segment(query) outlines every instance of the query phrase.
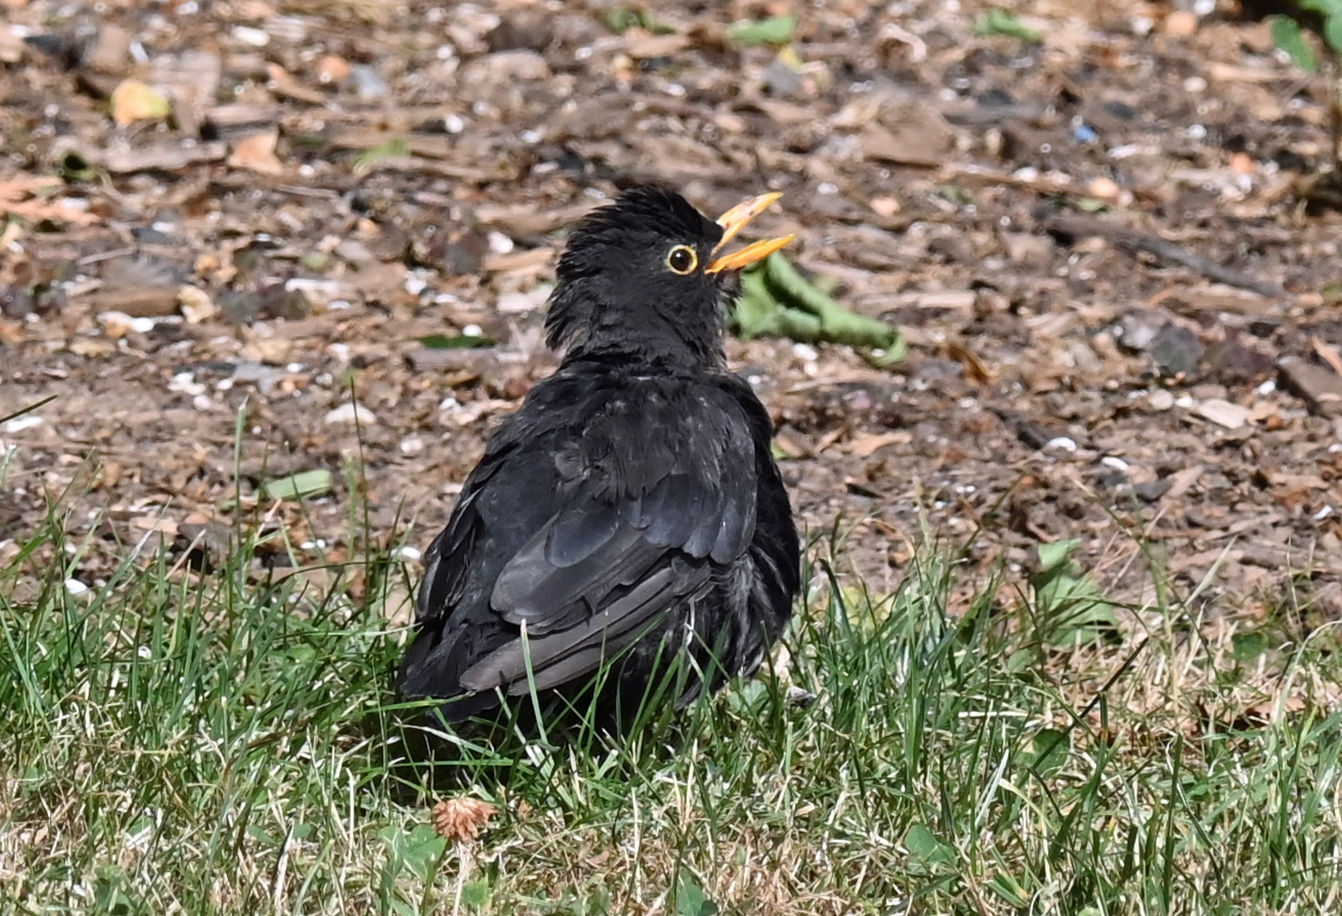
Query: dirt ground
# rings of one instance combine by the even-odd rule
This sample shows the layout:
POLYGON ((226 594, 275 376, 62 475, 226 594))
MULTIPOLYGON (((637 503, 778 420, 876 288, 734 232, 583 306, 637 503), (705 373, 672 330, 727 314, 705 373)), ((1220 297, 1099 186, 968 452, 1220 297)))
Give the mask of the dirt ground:
POLYGON ((1239 21, 1230 5, 1067 1, 1009 3, 1037 40, 981 29, 989 4, 958 2, 690 3, 651 12, 602 2, 376 3, 359 0, 166 1, 0 0, 0 282, 0 417, 41 401, 35 410, 0 424, 0 561, 13 557, 59 496, 69 529, 88 543, 74 578, 93 586, 130 544, 161 538, 181 556, 204 549, 241 507, 284 528, 302 563, 352 555, 364 512, 379 543, 428 546, 494 421, 555 365, 538 332, 563 227, 623 184, 667 180, 711 214, 766 188, 786 193, 758 233, 798 232, 791 256, 806 271, 836 278, 845 304, 903 327, 912 351, 894 371, 873 369, 848 347, 730 340, 728 352, 778 418, 785 476, 811 533, 846 532, 845 562, 881 591, 896 586, 925 533, 965 549, 968 564, 1030 566, 1038 543, 1079 537, 1081 558, 1110 591, 1138 598, 1151 579, 1142 547, 1161 559, 1182 597, 1196 596, 1213 613, 1282 614, 1307 628, 1342 614, 1338 476, 1342 474, 1342 330, 1339 214, 1306 212, 1296 191, 1327 156, 1326 85, 1275 53, 1266 24, 1239 21), (733 43, 729 24, 792 11, 798 15, 790 50, 733 43), (331 490, 300 507, 264 485, 298 471, 331 471, 331 490), (444 349, 434 337, 485 336, 494 346, 444 349), (351 520, 351 486, 366 499, 351 520))

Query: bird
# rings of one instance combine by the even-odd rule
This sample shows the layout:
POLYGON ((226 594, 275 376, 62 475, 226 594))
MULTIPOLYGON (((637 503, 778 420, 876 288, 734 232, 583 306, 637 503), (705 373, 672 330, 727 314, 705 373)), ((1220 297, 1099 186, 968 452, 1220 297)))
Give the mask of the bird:
POLYGON ((576 710, 607 731, 627 732, 650 707, 685 706, 706 690, 714 692, 734 677, 755 674, 788 622, 800 587, 800 544, 789 497, 772 453, 773 421, 747 381, 729 371, 723 347, 724 312, 740 291, 739 270, 790 244, 794 236, 764 239, 727 254, 723 247, 782 194, 754 196, 712 221, 673 189, 656 184, 631 187, 575 224, 560 255, 545 318, 546 345, 563 353, 558 370, 532 387, 521 406, 490 437, 483 456, 465 481, 446 526, 424 554, 426 571, 417 594, 414 633, 396 675, 396 687, 406 699, 428 699, 448 726, 519 710, 576 710))

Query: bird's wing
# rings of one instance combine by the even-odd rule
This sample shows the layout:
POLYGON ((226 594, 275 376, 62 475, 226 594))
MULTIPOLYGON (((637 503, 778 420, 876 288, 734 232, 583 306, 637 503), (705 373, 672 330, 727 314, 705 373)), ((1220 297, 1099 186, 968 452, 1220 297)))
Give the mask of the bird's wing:
MULTIPOLYGON (((758 475, 749 421, 731 399, 706 395, 685 401, 599 409, 580 435, 545 445, 562 481, 542 523, 507 556, 488 593, 489 608, 514 636, 470 662, 458 681, 468 692, 501 688, 515 694, 556 686, 587 674, 661 621, 666 610, 712 586, 713 575, 746 551, 754 532, 758 475)), ((506 466, 483 482, 473 509, 488 530, 496 514, 519 508, 504 489, 513 484, 506 466)), ((471 536, 447 532, 441 566, 449 571, 472 562, 450 555, 454 544, 471 553, 471 536)), ((450 596, 452 579, 445 576, 443 593, 450 596)))

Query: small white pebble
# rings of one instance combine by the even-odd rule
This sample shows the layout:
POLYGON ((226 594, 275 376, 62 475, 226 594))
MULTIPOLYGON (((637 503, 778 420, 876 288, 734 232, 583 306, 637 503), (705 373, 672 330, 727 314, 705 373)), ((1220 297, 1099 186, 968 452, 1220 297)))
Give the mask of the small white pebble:
POLYGON ((265 47, 270 41, 270 34, 263 29, 239 25, 232 30, 233 37, 245 44, 258 48, 265 47))
POLYGON ((350 423, 357 423, 363 425, 371 425, 376 423, 376 417, 374 413, 365 407, 358 407, 352 402, 346 402, 328 412, 325 417, 325 423, 329 424, 350 423))
POLYGON ((90 590, 89 586, 77 579, 73 578, 67 578, 64 583, 67 593, 73 596, 79 596, 88 593, 90 590))
POLYGON ((507 254, 512 252, 515 247, 513 240, 508 236, 503 233, 496 231, 491 231, 488 235, 488 244, 491 251, 496 254, 507 254))
POLYGON ((1325 505, 1313 515, 1313 520, 1320 521, 1330 518, 1334 513, 1334 508, 1330 505, 1325 505))
POLYGON ((1148 403, 1152 410, 1163 411, 1168 410, 1175 405, 1175 397, 1171 392, 1165 389, 1159 389, 1150 393, 1148 399, 1148 403))
POLYGON ((296 374, 301 372, 306 368, 305 364, 297 362, 291 362, 285 365, 285 371, 292 374, 296 374))
POLYGON ((399 448, 402 453, 407 456, 415 456, 420 454, 424 451, 425 445, 424 440, 417 436, 410 436, 399 442, 399 448))
POLYGON ((397 551, 397 555, 400 559, 412 562, 416 562, 422 560, 422 552, 417 548, 410 546, 404 546, 397 551))
POLYGON ((1188 395, 1184 395, 1175 400, 1174 405, 1182 409, 1189 409, 1196 405, 1195 399, 1188 395))
POLYGON ((1200 76, 1191 76, 1184 80, 1183 86, 1184 90, 1191 94, 1195 94, 1205 92, 1208 87, 1207 80, 1200 76))
POLYGON ((1277 389, 1276 382, 1272 379, 1268 379, 1259 385, 1255 390, 1258 395, 1263 396, 1267 396, 1273 394, 1277 389))
POLYGON ((818 351, 813 347, 804 343, 797 343, 793 345, 793 354, 798 358, 808 362, 812 362, 818 359, 818 351))
POLYGON ((454 412, 460 409, 461 405, 459 401, 454 397, 450 395, 442 400, 438 406, 439 412, 454 412))
POLYGON ((462 328, 462 332, 463 336, 472 337, 477 337, 482 336, 483 331, 480 325, 476 324, 468 324, 462 328))
POLYGON ((29 414, 14 418, 6 422, 3 426, 4 433, 16 433, 39 426, 45 422, 43 417, 29 414))
POLYGON ((443 118, 444 129, 450 134, 458 134, 463 132, 466 126, 463 118, 455 114, 449 114, 443 118))
POLYGON ((1059 450, 1071 453, 1076 452, 1078 447, 1074 440, 1068 437, 1056 437, 1045 444, 1044 450, 1059 450))
POLYGON ((1101 465, 1120 471, 1127 471, 1130 467, 1129 463, 1119 457, 1113 456, 1106 456, 1101 459, 1101 465))
POLYGON ((198 394, 193 399, 193 407, 198 411, 207 411, 211 409, 213 405, 209 397, 204 394, 198 394))

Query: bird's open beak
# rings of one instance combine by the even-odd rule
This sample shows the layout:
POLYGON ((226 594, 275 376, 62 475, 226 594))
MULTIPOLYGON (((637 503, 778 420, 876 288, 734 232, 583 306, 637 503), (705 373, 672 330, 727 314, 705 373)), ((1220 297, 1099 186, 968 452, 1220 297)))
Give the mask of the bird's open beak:
MULTIPOLYGON (((755 197, 733 207, 721 216, 717 221, 724 231, 721 241, 712 249, 714 255, 726 245, 751 221, 781 197, 781 193, 774 192, 755 197)), ((741 269, 783 248, 795 239, 795 234, 784 237, 757 241, 736 252, 718 257, 704 269, 711 274, 727 270, 741 269)))

